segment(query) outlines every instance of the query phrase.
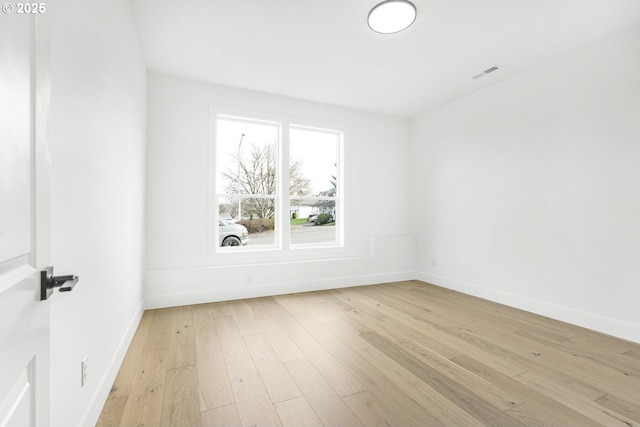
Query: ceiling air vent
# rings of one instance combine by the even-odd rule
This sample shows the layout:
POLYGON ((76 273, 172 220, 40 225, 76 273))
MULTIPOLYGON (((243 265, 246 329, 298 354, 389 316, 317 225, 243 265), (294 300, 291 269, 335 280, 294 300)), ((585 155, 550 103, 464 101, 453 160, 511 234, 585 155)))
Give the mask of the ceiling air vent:
POLYGON ((474 79, 478 79, 484 76, 493 72, 497 71, 500 67, 495 65, 485 70, 480 73, 473 76, 471 77, 474 79))

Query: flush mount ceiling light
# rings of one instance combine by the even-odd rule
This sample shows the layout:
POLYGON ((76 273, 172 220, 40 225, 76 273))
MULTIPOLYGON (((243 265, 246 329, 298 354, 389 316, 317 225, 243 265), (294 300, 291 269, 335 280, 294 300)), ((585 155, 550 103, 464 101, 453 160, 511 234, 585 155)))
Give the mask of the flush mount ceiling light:
POLYGON ((409 27, 415 21, 417 13, 416 8, 413 3, 407 0, 387 0, 378 4, 369 12, 368 19, 368 25, 373 31, 384 34, 390 34, 399 32, 409 27))

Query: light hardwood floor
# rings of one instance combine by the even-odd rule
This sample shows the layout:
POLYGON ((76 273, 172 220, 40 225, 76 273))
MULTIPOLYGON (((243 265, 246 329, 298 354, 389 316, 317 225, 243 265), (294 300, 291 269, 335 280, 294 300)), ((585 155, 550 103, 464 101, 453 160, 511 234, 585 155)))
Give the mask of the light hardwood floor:
POLYGON ((98 421, 99 426, 375 426, 640 426, 640 345, 416 281, 146 311, 98 421))

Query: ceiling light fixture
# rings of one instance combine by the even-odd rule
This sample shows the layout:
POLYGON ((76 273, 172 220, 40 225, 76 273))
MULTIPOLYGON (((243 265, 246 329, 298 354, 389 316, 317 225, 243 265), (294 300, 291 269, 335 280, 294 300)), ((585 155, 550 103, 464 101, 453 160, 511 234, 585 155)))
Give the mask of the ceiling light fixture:
POLYGON ((387 0, 378 4, 369 12, 368 19, 368 25, 373 31, 384 34, 390 34, 402 31, 412 25, 416 18, 417 12, 415 5, 407 0, 387 0))

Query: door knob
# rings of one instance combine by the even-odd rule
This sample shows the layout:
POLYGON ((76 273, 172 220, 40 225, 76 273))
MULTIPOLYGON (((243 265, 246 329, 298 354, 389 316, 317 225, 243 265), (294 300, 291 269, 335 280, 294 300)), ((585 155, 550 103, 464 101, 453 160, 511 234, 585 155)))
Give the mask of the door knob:
POLYGON ((41 300, 47 300, 52 295, 54 288, 58 287, 60 292, 68 292, 73 289, 79 280, 78 276, 73 275, 57 276, 53 276, 53 267, 49 266, 41 271, 41 300))

